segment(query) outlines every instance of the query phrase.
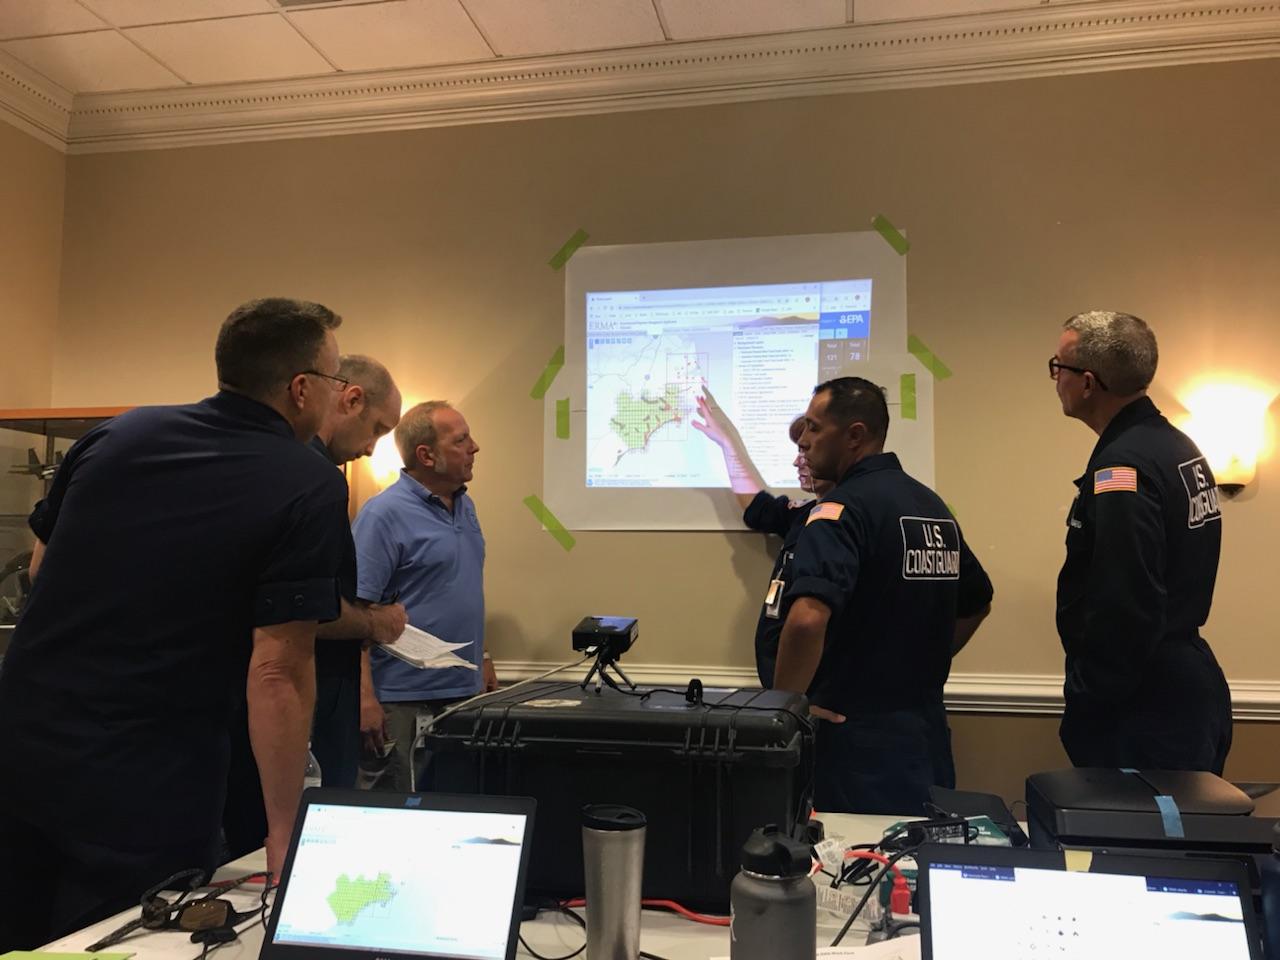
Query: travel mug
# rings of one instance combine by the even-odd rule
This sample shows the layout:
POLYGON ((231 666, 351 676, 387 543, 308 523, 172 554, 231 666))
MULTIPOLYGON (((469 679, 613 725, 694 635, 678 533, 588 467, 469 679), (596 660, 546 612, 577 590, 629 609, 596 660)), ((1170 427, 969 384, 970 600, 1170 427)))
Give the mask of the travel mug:
POLYGON ((583 851, 587 925, 586 960, 638 960, 640 947, 640 920, 646 822, 644 814, 630 807, 612 804, 594 804, 583 808, 583 851))

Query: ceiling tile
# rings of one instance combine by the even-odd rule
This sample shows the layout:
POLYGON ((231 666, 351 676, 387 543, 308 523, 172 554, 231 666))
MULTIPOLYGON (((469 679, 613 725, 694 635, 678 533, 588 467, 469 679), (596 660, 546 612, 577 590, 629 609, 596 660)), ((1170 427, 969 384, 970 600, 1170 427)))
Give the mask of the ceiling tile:
POLYGON ((392 0, 384 3, 290 12, 289 19, 342 70, 372 70, 491 59, 492 51, 457 0, 392 0))
POLYGON ((112 25, 119 27, 225 17, 271 12, 275 9, 268 0, 80 0, 83 4, 99 14, 112 25))
POLYGON ((1040 0, 854 0, 854 23, 895 20, 907 20, 916 18, 961 15, 983 12, 1042 6, 1040 0))
POLYGON ((125 33, 191 82, 197 84, 250 81, 332 73, 333 69, 297 31, 278 14, 129 28, 125 33))
POLYGON ((59 36, 17 40, 0 43, 0 48, 73 93, 97 92, 179 86, 183 81, 115 31, 100 31, 59 36))
POLYGON ((664 36, 651 0, 462 0, 464 4, 501 56, 549 54, 571 51, 601 49, 663 42, 664 36))
POLYGON ((102 20, 73 0, 0 0, 0 39, 46 35, 79 31, 99 30, 106 26, 102 20))
POLYGON ((672 39, 685 40, 791 31, 844 25, 847 21, 847 0, 657 0, 672 39))

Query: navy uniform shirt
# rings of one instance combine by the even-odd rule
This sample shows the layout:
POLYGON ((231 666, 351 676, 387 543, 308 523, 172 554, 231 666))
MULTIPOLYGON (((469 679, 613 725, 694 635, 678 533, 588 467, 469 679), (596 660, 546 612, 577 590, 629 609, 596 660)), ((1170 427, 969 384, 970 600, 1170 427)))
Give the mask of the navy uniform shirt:
POLYGON ((94 428, 72 447, 29 523, 47 549, 0 673, 0 766, 5 772, 0 810, 86 841, 127 848, 199 841, 213 836, 221 817, 227 773, 229 716, 244 698, 253 628, 300 620, 327 620, 338 616, 336 575, 345 537, 347 489, 341 474, 298 441, 283 416, 256 401, 226 391, 187 406, 136 408, 94 428))
POLYGON ((975 615, 991 601, 992 583, 967 545, 951 512, 934 492, 905 473, 894 453, 883 453, 863 458, 810 513, 797 543, 787 600, 813 596, 831 610, 823 655, 808 694, 814 704, 848 716, 940 703, 949 671, 956 618, 975 615))
POLYGON ((1105 428, 1096 445, 1084 475, 1075 481, 1078 493, 1067 518, 1066 558, 1057 583, 1057 625, 1066 655, 1066 696, 1113 702, 1138 693, 1171 640, 1196 637, 1210 610, 1220 551, 1221 525, 1216 483, 1204 457, 1189 438, 1170 424, 1145 396, 1124 407, 1105 428))
MULTIPOLYGON (((358 677, 363 640, 358 639, 318 638, 316 642, 316 677, 358 677)), ((357 573, 355 544, 348 524, 337 578, 340 596, 349 604, 355 604, 357 597, 357 573)), ((311 442, 312 449, 337 469, 342 466, 333 456, 328 446, 317 436, 311 442)))
POLYGON ((797 503, 786 497, 774 497, 761 490, 745 510, 743 520, 750 529, 782 537, 784 541, 775 560, 768 587, 765 592, 755 634, 755 651, 758 675, 763 688, 772 688, 781 631, 790 605, 784 589, 791 578, 791 568, 795 547, 807 516, 816 501, 797 503))

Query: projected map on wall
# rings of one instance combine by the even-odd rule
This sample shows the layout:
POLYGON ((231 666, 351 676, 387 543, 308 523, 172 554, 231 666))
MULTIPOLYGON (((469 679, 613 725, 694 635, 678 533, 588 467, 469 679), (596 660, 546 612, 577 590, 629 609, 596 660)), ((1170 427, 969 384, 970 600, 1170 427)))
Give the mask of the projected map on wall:
POLYGON ((741 506, 732 491, 721 445, 729 429, 768 490, 801 498, 794 462, 798 450, 787 434, 791 421, 806 410, 816 383, 846 374, 864 377, 885 389, 891 420, 889 445, 912 475, 929 484, 933 479, 933 377, 907 347, 905 260, 877 232, 861 232, 581 247, 565 267, 563 367, 543 398, 543 501, 569 530, 692 530, 743 529, 741 506))
POLYGON ((780 487, 794 486, 793 451, 782 441, 793 418, 805 409, 815 383, 839 371, 841 363, 867 360, 872 283, 870 279, 740 286, 586 293, 586 386, 587 390, 586 485, 594 487, 722 487, 728 483, 723 459, 714 445, 702 439, 691 425, 699 395, 708 388, 735 424, 767 484, 780 487))

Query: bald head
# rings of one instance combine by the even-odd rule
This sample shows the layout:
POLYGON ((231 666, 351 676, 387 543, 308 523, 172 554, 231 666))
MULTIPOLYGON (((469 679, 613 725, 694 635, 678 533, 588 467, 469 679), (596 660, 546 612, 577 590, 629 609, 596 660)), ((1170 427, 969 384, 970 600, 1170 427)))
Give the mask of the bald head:
POLYGON ((401 396, 387 368, 378 361, 367 356, 351 354, 340 357, 338 376, 349 382, 339 396, 338 405, 330 424, 325 439, 331 455, 337 462, 344 463, 372 454, 376 441, 394 429, 400 418, 401 396))

